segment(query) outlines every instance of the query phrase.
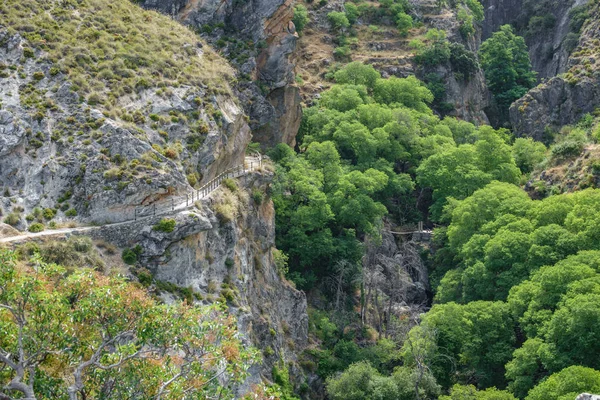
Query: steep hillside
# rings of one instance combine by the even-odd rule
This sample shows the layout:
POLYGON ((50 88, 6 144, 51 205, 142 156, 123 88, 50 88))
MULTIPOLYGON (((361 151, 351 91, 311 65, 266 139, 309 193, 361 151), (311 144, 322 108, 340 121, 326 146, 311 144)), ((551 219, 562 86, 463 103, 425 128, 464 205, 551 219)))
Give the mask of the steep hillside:
POLYGON ((290 60, 296 47, 297 37, 294 26, 291 22, 293 14, 293 0, 263 0, 248 2, 231 1, 217 2, 190 0, 141 0, 137 2, 145 7, 161 11, 190 26, 213 44, 239 71, 239 80, 236 85, 239 97, 250 119, 249 123, 252 129, 254 140, 262 143, 264 147, 271 147, 281 142, 293 145, 301 117, 300 99, 294 83, 294 65, 290 60))
POLYGON ((478 51, 480 26, 473 27, 474 31, 466 35, 462 35, 458 14, 467 10, 466 6, 439 6, 436 2, 428 0, 406 2, 357 2, 358 17, 350 27, 340 30, 334 27, 328 17, 331 12, 344 12, 345 3, 337 1, 304 3, 309 10, 310 20, 299 39, 296 74, 304 102, 309 105, 318 97, 320 91, 331 86, 333 72, 349 61, 359 61, 372 65, 385 76, 407 77, 414 74, 437 89, 434 107, 439 113, 457 116, 468 121, 487 123, 488 119, 484 111, 489 106, 489 96, 482 73, 478 66, 468 72, 462 71, 455 59, 450 57, 431 63, 418 61, 415 40, 432 44, 426 37, 427 30, 438 29, 445 31, 449 43, 454 43, 464 51, 471 54, 478 51), (406 33, 399 31, 395 20, 400 4, 405 4, 403 12, 411 17, 411 27, 406 33))
POLYGON ((510 112, 512 124, 517 135, 522 136, 530 136, 540 140, 545 140, 563 126, 575 123, 587 113, 593 112, 600 104, 600 95, 596 70, 598 47, 597 39, 600 26, 599 6, 595 4, 587 10, 588 21, 582 28, 581 35, 573 52, 568 60, 568 66, 563 73, 548 80, 532 90, 524 97, 512 105, 510 112))
MULTIPOLYGON (((239 335, 245 346, 256 346, 264 352, 250 368, 248 379, 235 387, 240 396, 262 382, 272 383, 274 371, 296 368, 295 361, 307 338, 306 296, 284 280, 274 244, 274 207, 267 193, 272 174, 266 166, 237 182, 229 178, 221 189, 214 183, 201 201, 197 190, 184 210, 172 206, 229 168, 242 167, 252 134, 242 104, 247 105, 237 85, 235 69, 195 32, 159 12, 144 9, 128 0, 84 0, 55 2, 10 0, 0 4, 0 209, 3 237, 81 225, 104 251, 107 272, 119 270, 167 303, 183 301, 199 304, 222 303, 237 320, 239 335), (170 215, 151 217, 157 207, 170 215)), ((68 255, 68 246, 49 241, 38 246, 56 249, 68 255)), ((79 232, 75 229, 54 235, 59 240, 79 232)), ((280 80, 271 84, 285 91, 285 72, 280 80)))
POLYGON ((24 229, 30 221, 24 218, 35 209, 49 210, 47 219, 62 222, 72 219, 90 221, 118 220, 134 206, 150 204, 169 194, 180 193, 209 180, 222 170, 240 163, 250 138, 250 131, 227 82, 233 78, 232 68, 191 32, 157 13, 143 10, 125 1, 115 3, 99 0, 88 0, 76 3, 47 4, 32 0, 4 2, 0 7, 0 57, 2 89, 0 93, 2 139, 0 167, 3 191, 2 206, 5 215, 17 208, 22 217, 18 226, 24 229))

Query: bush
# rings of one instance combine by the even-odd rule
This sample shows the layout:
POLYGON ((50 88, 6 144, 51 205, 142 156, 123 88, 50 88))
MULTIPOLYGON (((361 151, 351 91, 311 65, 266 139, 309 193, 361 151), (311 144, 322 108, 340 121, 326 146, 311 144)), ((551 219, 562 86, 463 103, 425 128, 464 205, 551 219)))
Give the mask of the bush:
POLYGON ((91 238, 87 237, 73 237, 69 240, 75 250, 78 252, 82 253, 86 253, 91 250, 92 246, 92 242, 91 238))
POLYGON ((451 43, 450 46, 450 62, 454 70, 464 75, 467 79, 476 72, 479 68, 478 62, 475 54, 471 51, 465 48, 465 46, 459 43, 451 43))
POLYGON ((257 205, 261 205, 263 200, 263 194, 260 190, 256 189, 255 188, 252 192, 252 198, 255 204, 257 205))
POLYGON ((7 225, 15 226, 19 223, 20 219, 20 215, 17 213, 11 213, 4 218, 4 223, 9 224, 7 225))
POLYGON ((142 252, 142 250, 141 246, 137 245, 132 249, 130 248, 125 248, 122 253, 122 258, 125 263, 129 265, 132 265, 136 263, 138 259, 142 252))
POLYGON ((28 229, 29 231, 30 232, 35 233, 43 231, 45 228, 43 224, 39 223, 36 222, 36 223, 31 224, 28 229))
POLYGON ((350 24, 353 25, 357 20, 360 15, 360 12, 358 8, 355 4, 351 3, 345 3, 344 7, 345 9, 345 14, 350 24))
POLYGON ((411 16, 403 12, 400 12, 396 17, 396 25, 399 31, 401 36, 406 36, 408 35, 408 31, 413 27, 413 20, 411 16))
POLYGON ((584 143, 574 140, 565 140, 564 142, 556 144, 551 147, 551 152, 553 157, 561 159, 570 158, 576 157, 580 155, 584 148, 584 143))
POLYGON ((154 224, 153 230, 161 232, 169 233, 173 231, 176 225, 176 221, 174 219, 164 218, 163 217, 155 226, 154 224))
POLYGON ((74 217, 78 215, 77 210, 73 208, 70 208, 72 209, 68 209, 65 213, 65 216, 70 217, 74 217))
POLYGON ((292 20, 295 26, 298 33, 302 32, 306 24, 309 22, 308 11, 306 7, 300 4, 294 7, 294 15, 292 20))
POLYGON ((230 178, 226 179, 225 178, 222 182, 224 186, 228 189, 233 192, 236 192, 238 188, 236 181, 230 178))
POLYGON ((48 220, 50 220, 54 218, 56 214, 57 210, 56 209, 46 208, 43 211, 43 217, 48 220))
POLYGON ((345 13, 343 12, 337 12, 335 11, 328 14, 327 13, 327 17, 334 30, 340 30, 348 28, 350 25, 350 23, 345 13))

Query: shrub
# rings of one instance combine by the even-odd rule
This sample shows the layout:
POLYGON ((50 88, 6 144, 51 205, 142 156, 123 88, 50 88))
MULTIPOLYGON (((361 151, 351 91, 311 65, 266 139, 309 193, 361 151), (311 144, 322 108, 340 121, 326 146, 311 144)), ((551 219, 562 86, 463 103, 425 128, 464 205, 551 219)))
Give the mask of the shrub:
POLYGON ((45 76, 43 72, 39 71, 38 71, 33 74, 33 79, 37 81, 38 81, 42 80, 45 76))
POLYGON ((43 224, 35 222, 30 225, 28 229, 30 233, 31 232, 34 233, 43 231, 45 228, 43 224))
POLYGON ((345 10, 345 14, 350 24, 354 24, 360 16, 360 12, 358 8, 355 4, 347 2, 344 6, 345 10))
POLYGON ((263 200, 263 194, 260 190, 256 189, 255 188, 252 192, 252 198, 255 204, 257 205, 261 205, 263 200))
POLYGON ((73 208, 66 210, 65 215, 68 217, 74 217, 78 215, 77 210, 73 208))
POLYGON ((164 218, 163 217, 155 226, 154 224, 153 230, 161 232, 169 233, 173 231, 176 225, 176 221, 174 219, 164 218))
POLYGON ((178 152, 174 149, 172 148, 168 148, 164 151, 164 155, 168 158, 173 159, 177 159, 179 155, 178 156, 178 152))
POLYGON ((86 253, 91 250, 92 246, 92 241, 90 237, 75 236, 70 239, 70 242, 75 250, 78 252, 82 253, 86 253))
POLYGON ((295 26, 298 33, 302 32, 306 24, 309 22, 308 11, 305 6, 299 4, 294 7, 294 15, 292 20, 295 26))
POLYGON ((224 186, 228 188, 230 191, 234 192, 238 189, 236 181, 230 178, 226 179, 225 178, 222 182, 224 186))
POLYGON ((413 27, 413 20, 411 16, 403 12, 397 14, 396 19, 396 25, 399 31, 401 36, 406 36, 408 35, 408 31, 413 27))
POLYGON ((141 246, 137 245, 132 249, 130 248, 125 248, 122 253, 122 258, 125 263, 129 265, 132 265, 136 263, 138 259, 142 252, 142 250, 141 246))
POLYGON ((227 258, 225 261, 225 265, 227 269, 231 269, 234 265, 234 260, 230 258, 227 258))
POLYGON ((17 213, 11 213, 4 218, 4 223, 9 224, 7 225, 15 226, 19 223, 20 219, 20 215, 17 213))
POLYGON ((551 151, 553 157, 562 158, 567 158, 579 156, 583 150, 584 144, 580 142, 568 140, 561 143, 552 146, 551 151))
POLYGON ((222 223, 226 223, 231 222, 234 218, 234 208, 232 204, 220 204, 215 207, 215 212, 216 210, 217 217, 221 222, 222 223))
POLYGON ((345 13, 343 12, 338 12, 334 11, 327 14, 327 17, 331 25, 334 30, 340 30, 348 28, 350 25, 350 23, 345 13))

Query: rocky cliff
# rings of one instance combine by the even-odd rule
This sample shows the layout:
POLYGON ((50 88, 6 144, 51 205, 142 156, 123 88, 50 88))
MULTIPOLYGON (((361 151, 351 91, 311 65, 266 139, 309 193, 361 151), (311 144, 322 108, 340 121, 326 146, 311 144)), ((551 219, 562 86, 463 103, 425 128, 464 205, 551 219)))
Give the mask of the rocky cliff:
POLYGON ((139 277, 149 271, 159 283, 155 288, 166 301, 173 301, 174 295, 169 293, 168 288, 188 288, 196 301, 205 302, 222 301, 238 319, 239 328, 249 344, 257 347, 263 351, 263 363, 252 368, 250 379, 239 389, 242 394, 250 385, 271 380, 271 369, 282 360, 290 364, 296 378, 303 376, 296 366, 297 356, 306 346, 308 334, 307 304, 304 293, 295 289, 284 279, 276 264, 274 208, 270 198, 259 195, 266 192, 272 175, 268 170, 263 169, 241 179, 233 189, 223 186, 201 202, 192 211, 185 211, 173 216, 176 223, 173 232, 161 232, 152 229, 152 224, 158 222, 160 218, 119 226, 106 226, 92 233, 93 237, 128 247, 141 246, 139 268, 133 270, 139 277))
POLYGON ((294 65, 292 61, 297 39, 295 28, 291 20, 293 16, 293 0, 264 0, 248 2, 241 2, 229 0, 223 2, 191 0, 145 0, 140 3, 145 7, 159 10, 196 29, 217 45, 226 56, 238 67, 241 77, 240 82, 237 88, 245 109, 249 116, 254 139, 269 148, 280 142, 295 145, 295 136, 301 120, 301 110, 298 89, 294 85, 294 65))
MULTIPOLYGON (((305 345, 307 334, 306 298, 283 279, 274 260, 274 209, 266 194, 271 174, 266 169, 246 178, 238 187, 234 182, 214 192, 193 210, 172 215, 176 227, 169 233, 152 229, 161 217, 117 225, 102 225, 131 218, 135 207, 155 204, 188 193, 228 168, 242 164, 251 136, 248 120, 231 84, 236 74, 227 61, 189 29, 155 11, 145 10, 128 1, 88 0, 73 7, 69 1, 56 4, 33 0, 9 0, 0 6, 0 216, 21 231, 41 226, 49 229, 78 224, 104 226, 91 232, 94 237, 122 248, 137 246, 139 257, 132 273, 154 280, 156 293, 171 302, 176 298, 170 292, 189 294, 196 301, 221 301, 238 317, 239 327, 248 342, 263 349, 265 362, 253 367, 251 377, 241 389, 270 378, 274 363, 293 361, 305 345)), ((288 15, 270 28, 283 34, 269 33, 271 40, 294 41, 295 35, 278 31, 288 15)), ((288 70, 273 74, 273 86, 285 92, 288 70)), ((261 25, 282 6, 274 5, 253 23, 261 25)), ((13 228, 3 227, 3 235, 16 234, 13 228)), ((243 14, 226 14, 222 17, 243 19, 243 14)))
POLYGON ((516 134, 520 136, 530 136, 540 140, 547 140, 551 134, 565 125, 577 122, 582 116, 595 110, 600 104, 600 96, 599 77, 597 73, 598 48, 597 39, 600 34, 600 13, 597 5, 589 11, 589 18, 583 29, 576 48, 568 59, 566 72, 550 79, 532 90, 526 95, 511 106, 510 113, 511 121, 516 134))
POLYGON ((533 69, 537 72, 540 79, 550 78, 564 72, 567 67, 570 49, 568 44, 565 40, 571 31, 571 11, 576 8, 587 4, 588 0, 548 1, 542 1, 536 2, 520 0, 482 0, 485 10, 485 21, 482 34, 483 40, 488 38, 503 25, 510 24, 517 27, 518 33, 525 37, 528 46, 533 69))
MULTIPOLYGON (((251 132, 227 82, 233 75, 231 68, 190 31, 153 12, 145 11, 124 1, 111 8, 98 0, 101 11, 94 15, 81 7, 78 15, 67 21, 59 14, 50 18, 56 32, 46 30, 47 40, 29 29, 24 16, 0 14, 0 165, 1 205, 5 215, 12 212, 19 215, 18 227, 25 228, 44 210, 42 221, 60 223, 72 220, 101 222, 119 220, 135 206, 150 204, 166 196, 184 192, 209 180, 224 169, 242 163, 251 132), (63 40, 57 34, 69 35, 75 24, 85 22, 103 28, 98 20, 107 21, 105 14, 114 12, 132 15, 141 21, 140 26, 106 28, 94 42, 74 36, 63 40), (147 52, 160 51, 163 28, 172 30, 173 46, 154 59, 147 52), (129 51, 125 52, 121 41, 106 45, 107 36, 130 35, 129 51), (155 29, 149 38, 134 40, 131 31, 155 29), (171 26, 149 25, 151 20, 171 26), (69 41, 78 42, 80 47, 73 48, 69 41)), ((27 1, 23 7, 38 7, 35 1, 27 1)), ((48 23, 34 18, 31 23, 48 23)))

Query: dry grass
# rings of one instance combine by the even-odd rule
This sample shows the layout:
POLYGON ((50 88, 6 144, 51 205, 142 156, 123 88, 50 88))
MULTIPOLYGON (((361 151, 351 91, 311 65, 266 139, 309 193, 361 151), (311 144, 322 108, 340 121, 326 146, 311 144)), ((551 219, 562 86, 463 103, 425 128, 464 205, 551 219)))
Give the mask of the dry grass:
POLYGON ((79 95, 87 99, 91 93, 95 100, 108 105, 121 96, 144 88, 186 85, 206 86, 214 92, 230 92, 227 81, 233 78, 233 72, 226 62, 200 40, 191 30, 156 12, 145 10, 127 0, 76 0, 54 1, 28 0, 5 0, 0 5, 0 24, 22 35, 34 49, 42 50, 44 59, 53 64, 73 82, 79 95))

